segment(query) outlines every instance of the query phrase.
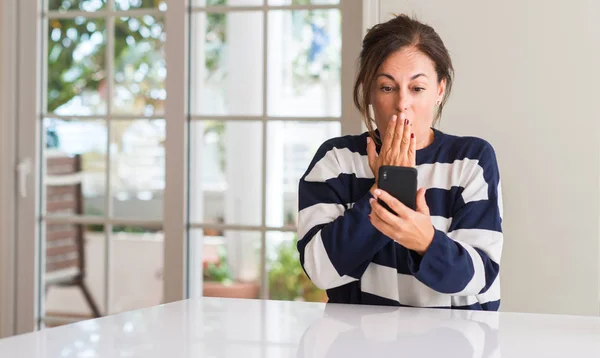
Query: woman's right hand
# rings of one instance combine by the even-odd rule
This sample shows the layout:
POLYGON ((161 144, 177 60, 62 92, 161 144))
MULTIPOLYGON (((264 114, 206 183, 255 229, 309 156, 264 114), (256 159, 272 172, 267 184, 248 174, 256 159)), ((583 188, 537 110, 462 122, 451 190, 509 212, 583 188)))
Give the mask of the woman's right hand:
POLYGON ((399 119, 395 114, 389 123, 383 138, 379 156, 377 153, 374 141, 369 136, 367 139, 367 150, 369 165, 375 177, 375 183, 371 190, 372 191, 377 188, 379 169, 382 166, 393 166, 416 167, 416 139, 414 133, 411 132, 411 124, 409 120, 405 118, 404 114, 401 114, 399 119))

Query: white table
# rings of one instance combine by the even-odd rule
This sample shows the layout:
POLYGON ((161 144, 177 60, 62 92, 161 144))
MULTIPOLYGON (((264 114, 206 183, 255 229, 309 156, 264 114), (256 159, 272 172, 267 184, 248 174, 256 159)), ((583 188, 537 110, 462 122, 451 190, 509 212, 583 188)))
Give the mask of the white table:
POLYGON ((358 306, 289 302, 205 298, 198 300, 189 300, 82 322, 0 340, 0 357, 38 358, 73 357, 133 357, 156 358, 207 357, 420 357, 600 357, 600 318, 529 314, 358 306))

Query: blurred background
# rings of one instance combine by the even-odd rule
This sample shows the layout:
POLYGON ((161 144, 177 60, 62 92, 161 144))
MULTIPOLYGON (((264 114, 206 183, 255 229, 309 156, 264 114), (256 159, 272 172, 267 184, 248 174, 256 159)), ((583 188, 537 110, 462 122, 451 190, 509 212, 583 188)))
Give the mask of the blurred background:
POLYGON ((595 98, 600 52, 600 33, 596 27, 599 1, 558 2, 509 0, 497 3, 466 0, 219 0, 6 0, 0 2, 0 329, 0 337, 184 299, 206 296, 314 301, 326 301, 326 294, 312 285, 301 268, 296 247, 297 183, 321 143, 332 137, 365 131, 351 100, 356 63, 366 29, 400 12, 415 16, 434 27, 450 50, 457 77, 439 129, 453 134, 483 137, 494 146, 500 167, 504 205, 501 310, 508 311, 599 316, 600 310, 600 155, 600 114, 595 98))

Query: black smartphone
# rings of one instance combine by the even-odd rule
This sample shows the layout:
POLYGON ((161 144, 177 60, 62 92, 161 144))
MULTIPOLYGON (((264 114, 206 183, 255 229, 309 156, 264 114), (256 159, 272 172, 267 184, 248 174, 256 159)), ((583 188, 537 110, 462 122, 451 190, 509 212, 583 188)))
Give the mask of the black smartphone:
MULTIPOLYGON (((387 192, 405 205, 413 210, 416 210, 417 179, 418 175, 417 169, 413 167, 391 166, 381 166, 379 169, 378 180, 377 184, 379 188, 387 192)), ((396 214, 389 206, 379 199, 378 200, 379 203, 392 213, 396 214)))

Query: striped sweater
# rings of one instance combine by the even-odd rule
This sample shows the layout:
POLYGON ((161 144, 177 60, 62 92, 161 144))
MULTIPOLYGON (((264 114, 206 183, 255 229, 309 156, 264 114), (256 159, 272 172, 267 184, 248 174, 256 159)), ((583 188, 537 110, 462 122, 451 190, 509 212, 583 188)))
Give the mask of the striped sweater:
POLYGON ((374 176, 368 164, 366 148, 367 133, 330 139, 321 145, 299 183, 298 248, 301 263, 306 274, 316 286, 327 291, 329 302, 340 303, 471 309, 482 310, 499 310, 500 290, 499 267, 503 243, 502 224, 502 199, 499 172, 493 147, 486 141, 478 138, 452 136, 435 129, 433 143, 416 153, 419 187, 427 188, 425 196, 435 231, 432 243, 423 256, 405 248, 381 233, 371 224, 368 216, 371 210, 369 200, 372 196, 369 190, 374 183, 374 176))

